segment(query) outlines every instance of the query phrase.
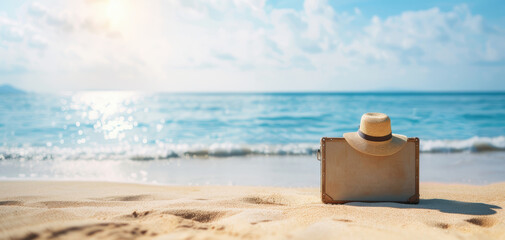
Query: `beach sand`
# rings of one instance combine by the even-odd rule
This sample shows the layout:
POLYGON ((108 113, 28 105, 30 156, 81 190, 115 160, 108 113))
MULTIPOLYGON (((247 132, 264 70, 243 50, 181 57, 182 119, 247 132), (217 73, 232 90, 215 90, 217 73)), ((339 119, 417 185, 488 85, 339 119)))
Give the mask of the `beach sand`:
POLYGON ((291 188, 224 186, 166 186, 100 182, 53 182, 31 181, 0 181, 0 239, 80 239, 88 237, 99 239, 289 239, 415 239, 421 237, 425 239, 505 239, 504 207, 505 203, 505 183, 482 186, 421 183, 421 200, 419 205, 411 205, 392 203, 351 203, 343 205, 326 205, 320 202, 319 188, 291 188))

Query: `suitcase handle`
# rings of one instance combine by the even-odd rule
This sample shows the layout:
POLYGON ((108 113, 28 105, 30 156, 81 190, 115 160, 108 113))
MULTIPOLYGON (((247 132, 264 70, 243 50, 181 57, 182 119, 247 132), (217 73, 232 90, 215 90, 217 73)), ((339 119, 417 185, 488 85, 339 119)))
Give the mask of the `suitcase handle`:
POLYGON ((321 150, 319 149, 318 148, 317 152, 316 156, 317 154, 317 160, 320 161, 321 161, 321 150))

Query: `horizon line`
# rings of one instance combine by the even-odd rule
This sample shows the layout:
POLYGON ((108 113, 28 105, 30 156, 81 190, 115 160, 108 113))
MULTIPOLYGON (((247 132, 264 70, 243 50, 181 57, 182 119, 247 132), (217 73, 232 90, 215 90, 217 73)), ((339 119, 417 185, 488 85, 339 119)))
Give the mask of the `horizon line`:
POLYGON ((364 90, 360 91, 352 90, 345 90, 327 91, 323 90, 307 91, 276 91, 278 90, 271 91, 267 90, 263 91, 194 91, 163 91, 133 90, 107 89, 94 89, 72 90, 48 91, 34 91, 22 89, 7 83, 8 84, 0 84, 0 87, 7 87, 12 90, 16 90, 22 93, 63 93, 86 92, 128 92, 151 93, 189 94, 505 94, 505 90, 364 90))
POLYGON ((156 91, 134 90, 76 90, 54 91, 26 91, 22 90, 22 93, 35 93, 58 94, 82 92, 126 92, 149 93, 154 94, 158 93, 165 94, 231 94, 229 95, 236 94, 344 94, 342 95, 349 94, 505 94, 505 90, 489 91, 462 91, 458 90, 448 91, 413 91, 409 90, 389 91, 372 90, 368 91, 156 91))

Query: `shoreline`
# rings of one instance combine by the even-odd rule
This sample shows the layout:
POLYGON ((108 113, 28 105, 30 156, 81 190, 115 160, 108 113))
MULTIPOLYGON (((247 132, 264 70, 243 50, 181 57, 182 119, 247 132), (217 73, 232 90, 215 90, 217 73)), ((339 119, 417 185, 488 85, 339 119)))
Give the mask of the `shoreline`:
POLYGON ((92 237, 106 239, 204 238, 215 239, 268 239, 289 238, 298 239, 359 238, 402 239, 416 237, 443 239, 503 238, 505 234, 504 212, 505 204, 505 182, 482 185, 431 183, 420 182, 421 202, 416 205, 392 203, 363 203, 357 202, 340 205, 328 205, 321 203, 319 188, 265 187, 243 186, 175 186, 128 183, 78 181, 0 181, 0 237, 4 239, 56 239, 92 237))
MULTIPOLYGON (((315 156, 271 156, 267 157, 249 156, 247 157, 213 158, 203 159, 182 159, 138 161, 124 159, 114 160, 28 160, 24 161, 0 160, 0 181, 12 179, 23 180, 30 180, 34 179, 49 181, 60 180, 73 181, 96 181, 183 185, 201 185, 266 186, 293 187, 320 187, 320 181, 321 167, 315 156)), ((420 154, 420 182, 428 182, 458 183, 483 185, 498 182, 505 182, 505 152, 489 152, 491 153, 468 154, 464 153, 442 154, 420 154)))

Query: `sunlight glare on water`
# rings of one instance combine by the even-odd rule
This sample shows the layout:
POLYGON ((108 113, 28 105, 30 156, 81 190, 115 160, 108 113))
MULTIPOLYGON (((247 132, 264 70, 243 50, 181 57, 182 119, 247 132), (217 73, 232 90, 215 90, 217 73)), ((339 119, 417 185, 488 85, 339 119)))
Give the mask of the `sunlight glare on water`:
MULTIPOLYGON (((70 104, 70 109, 80 113, 82 119, 86 119, 93 126, 94 132, 103 134, 104 140, 115 139, 120 141, 126 137, 125 131, 133 129, 138 123, 134 121, 132 114, 136 109, 134 105, 139 98, 141 94, 133 92, 101 92, 93 91, 91 92, 80 92, 72 96, 72 101, 70 104)), ((76 126, 80 127, 80 122, 76 121, 76 126)))

